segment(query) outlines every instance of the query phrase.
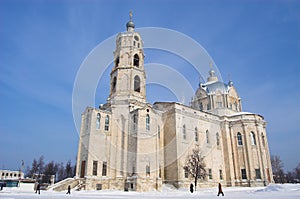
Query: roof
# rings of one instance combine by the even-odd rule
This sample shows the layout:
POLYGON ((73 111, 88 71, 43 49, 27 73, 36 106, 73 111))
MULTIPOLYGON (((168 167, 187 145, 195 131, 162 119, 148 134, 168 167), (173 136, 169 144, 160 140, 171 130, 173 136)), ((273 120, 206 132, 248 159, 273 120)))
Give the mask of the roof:
POLYGON ((222 82, 218 81, 215 82, 207 84, 204 84, 203 87, 206 91, 208 93, 213 93, 217 91, 218 90, 219 90, 223 93, 224 92, 228 92, 228 85, 222 82))

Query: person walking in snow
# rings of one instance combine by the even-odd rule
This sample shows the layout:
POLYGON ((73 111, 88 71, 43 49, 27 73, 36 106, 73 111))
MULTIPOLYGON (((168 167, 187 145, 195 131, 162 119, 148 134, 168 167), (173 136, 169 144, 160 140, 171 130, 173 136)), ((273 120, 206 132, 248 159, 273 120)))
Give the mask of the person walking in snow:
POLYGON ((71 186, 69 184, 68 189, 68 190, 66 194, 71 194, 71 186))
POLYGON ((192 194, 194 190, 193 189, 193 184, 191 182, 190 187, 190 191, 192 194))
POLYGON ((219 196, 219 194, 222 194, 223 197, 224 195, 224 193, 223 193, 221 183, 219 183, 218 186, 218 195, 216 196, 219 196))
POLYGON ((36 192, 34 192, 40 194, 40 183, 38 183, 36 188, 36 192))

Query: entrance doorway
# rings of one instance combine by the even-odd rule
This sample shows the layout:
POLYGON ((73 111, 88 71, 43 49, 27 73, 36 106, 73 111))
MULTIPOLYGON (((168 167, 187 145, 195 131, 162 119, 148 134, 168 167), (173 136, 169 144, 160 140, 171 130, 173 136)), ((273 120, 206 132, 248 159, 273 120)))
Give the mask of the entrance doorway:
POLYGON ((81 165, 81 169, 80 178, 84 178, 85 174, 85 171, 86 161, 82 161, 81 165))

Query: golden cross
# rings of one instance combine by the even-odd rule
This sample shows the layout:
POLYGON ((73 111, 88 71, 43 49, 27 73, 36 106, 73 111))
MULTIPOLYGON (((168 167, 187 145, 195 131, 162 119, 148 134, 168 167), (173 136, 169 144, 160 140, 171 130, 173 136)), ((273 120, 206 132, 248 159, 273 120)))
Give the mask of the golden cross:
POLYGON ((132 21, 132 12, 131 10, 129 14, 130 18, 130 21, 132 21))
POLYGON ((212 69, 213 64, 212 64, 211 60, 209 64, 211 69, 212 69))

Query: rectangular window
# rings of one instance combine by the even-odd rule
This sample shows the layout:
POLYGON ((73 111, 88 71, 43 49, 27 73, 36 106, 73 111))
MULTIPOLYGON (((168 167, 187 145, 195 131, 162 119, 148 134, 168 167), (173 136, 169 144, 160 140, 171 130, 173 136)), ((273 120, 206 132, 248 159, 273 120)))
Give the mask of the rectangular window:
POLYGON ((208 169, 208 175, 209 179, 212 179, 212 169, 208 169))
POLYGON ((146 176, 150 176, 150 166, 148 164, 146 167, 146 176))
POLYGON ((150 128, 150 117, 148 113, 146 116, 146 130, 148 130, 149 132, 150 128))
POLYGON ((222 102, 217 102, 217 104, 218 108, 222 108, 222 102))
POLYGON ((183 135, 183 139, 186 140, 186 127, 187 126, 183 125, 182 133, 183 135))
POLYGON ((102 184, 96 184, 96 190, 102 190, 102 184))
POLYGON ((105 123, 104 130, 107 131, 109 130, 109 116, 107 115, 105 119, 105 123))
POLYGON ((242 180, 243 179, 247 179, 246 169, 241 169, 242 180))
POLYGON ((220 139, 218 131, 216 134, 216 143, 218 147, 220 144, 220 139))
POLYGON ((256 179, 261 179, 261 174, 260 169, 255 169, 256 177, 256 179))
POLYGON ((106 176, 107 174, 107 162, 103 162, 102 169, 102 176, 106 176))
POLYGON ((96 176, 97 176, 97 173, 98 161, 93 161, 93 175, 96 176))
POLYGON ((184 177, 187 178, 188 178, 188 171, 184 169, 184 177))
POLYGON ((160 126, 158 124, 158 137, 160 140, 160 126))
POLYGON ((195 142, 198 142, 198 131, 196 127, 195 129, 195 133, 194 131, 195 135, 195 142))
POLYGON ((221 180, 223 180, 222 170, 219 170, 220 181, 221 180))

